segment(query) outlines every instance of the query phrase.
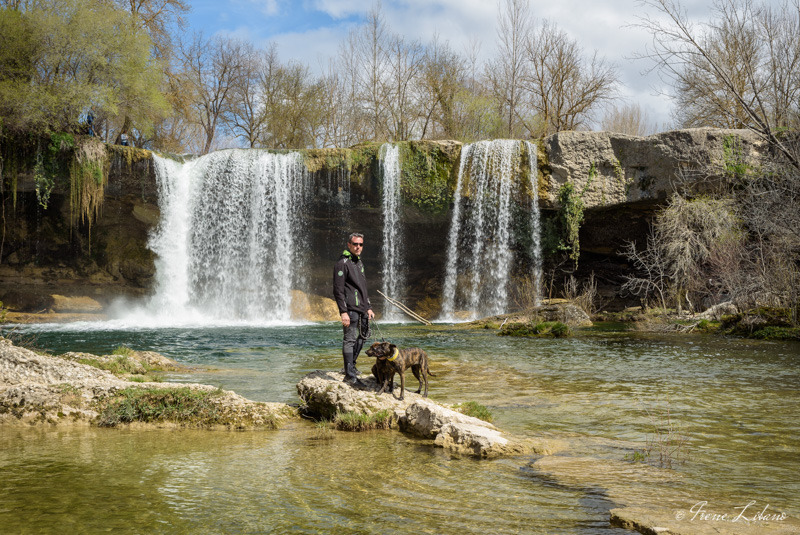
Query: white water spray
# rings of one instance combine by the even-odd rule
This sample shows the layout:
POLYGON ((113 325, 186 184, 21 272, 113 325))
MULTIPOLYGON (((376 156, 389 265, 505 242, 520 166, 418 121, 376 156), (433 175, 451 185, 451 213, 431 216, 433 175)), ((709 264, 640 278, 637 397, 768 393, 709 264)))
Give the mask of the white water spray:
MULTIPOLYGON (((383 240, 382 253, 383 293, 392 298, 403 301, 405 292, 405 274, 403 268, 403 245, 400 231, 401 227, 400 214, 401 203, 400 186, 400 176, 401 172, 399 152, 399 146, 391 144, 383 144, 380 151, 380 158, 382 163, 383 217, 383 240)), ((386 306, 384 312, 384 318, 388 320, 397 320, 403 316, 393 307, 386 306)))
MULTIPOLYGON (((448 248, 442 308, 442 320, 469 319, 503 313, 508 309, 508 289, 513 261, 514 233, 512 211, 512 196, 517 190, 513 177, 515 164, 519 163, 521 152, 520 142, 512 140, 493 140, 463 146, 455 194, 453 217, 448 238, 448 248)), ((531 216, 532 234, 536 235, 531 253, 535 264, 540 261, 538 238, 538 205, 537 214, 531 216)))

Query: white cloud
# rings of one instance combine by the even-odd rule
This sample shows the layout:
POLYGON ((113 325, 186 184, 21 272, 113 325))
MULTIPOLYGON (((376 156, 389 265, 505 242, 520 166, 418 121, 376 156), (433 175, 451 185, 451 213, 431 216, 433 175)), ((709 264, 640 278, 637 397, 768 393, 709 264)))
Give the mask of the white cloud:
MULTIPOLYGON (((315 70, 337 53, 339 45, 350 30, 376 3, 369 0, 233 0, 223 15, 217 9, 215 18, 207 22, 206 29, 213 33, 230 24, 234 28, 221 31, 252 41, 259 47, 270 41, 278 43, 281 59, 302 61, 315 70), (259 15, 251 9, 240 9, 234 14, 234 4, 258 6, 259 15)), ((587 53, 597 50, 599 54, 618 66, 623 86, 622 93, 630 102, 639 102, 660 125, 670 119, 669 102, 662 96, 653 95, 661 82, 656 74, 641 75, 650 65, 643 60, 633 61, 629 59, 637 52, 642 52, 650 42, 652 35, 635 25, 640 15, 660 16, 651 8, 644 7, 636 0, 561 0, 557 1, 531 0, 530 11, 537 25, 545 18, 556 24, 579 42, 587 53)), ((393 32, 427 44, 435 34, 462 53, 473 40, 481 44, 481 61, 494 56, 498 9, 501 0, 382 0, 381 7, 386 23, 393 32)), ((682 0, 693 20, 707 20, 711 9, 707 0, 682 0)), ((199 5, 205 0, 195 0, 199 5)))

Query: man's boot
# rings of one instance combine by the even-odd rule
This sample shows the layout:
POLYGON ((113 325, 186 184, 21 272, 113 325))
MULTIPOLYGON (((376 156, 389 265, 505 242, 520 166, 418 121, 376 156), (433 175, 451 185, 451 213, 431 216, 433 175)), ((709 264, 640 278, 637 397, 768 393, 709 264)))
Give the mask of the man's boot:
POLYGON ((367 386, 358 378, 358 371, 356 370, 353 357, 350 355, 344 354, 344 363, 345 375, 344 382, 353 385, 351 386, 363 387, 367 386))

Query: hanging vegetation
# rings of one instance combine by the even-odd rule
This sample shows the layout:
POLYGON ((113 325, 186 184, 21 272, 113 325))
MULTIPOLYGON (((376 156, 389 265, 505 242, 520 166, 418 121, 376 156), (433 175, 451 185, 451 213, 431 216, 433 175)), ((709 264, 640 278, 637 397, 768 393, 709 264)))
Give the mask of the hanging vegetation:
POLYGON ((72 229, 81 222, 87 225, 91 237, 91 226, 98 216, 103 200, 105 185, 107 181, 110 164, 105 145, 96 137, 81 139, 75 149, 70 169, 70 225, 72 229))

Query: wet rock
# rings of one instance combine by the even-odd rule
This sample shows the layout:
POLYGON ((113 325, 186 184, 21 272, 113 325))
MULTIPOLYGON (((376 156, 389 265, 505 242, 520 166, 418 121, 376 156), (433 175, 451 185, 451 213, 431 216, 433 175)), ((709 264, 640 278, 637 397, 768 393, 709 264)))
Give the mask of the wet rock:
POLYGON ((610 514, 610 525, 648 535, 749 535, 753 533, 783 535, 795 535, 800 527, 800 523, 789 517, 781 521, 760 521, 751 519, 756 513, 743 515, 747 518, 733 521, 742 510, 731 506, 728 517, 724 521, 710 517, 702 518, 689 511, 682 509, 673 510, 661 507, 630 507, 611 509, 610 514))
POLYGON ((426 400, 413 402, 406 410, 405 418, 400 420, 401 430, 426 438, 433 438, 435 445, 454 453, 485 458, 506 455, 517 455, 535 453, 550 453, 545 443, 529 440, 522 440, 505 434, 489 423, 426 400))
POLYGON ((369 414, 384 410, 393 412, 401 430, 410 434, 433 440, 433 444, 455 454, 475 456, 483 458, 536 453, 546 454, 552 451, 546 442, 512 437, 503 433, 491 424, 455 411, 407 390, 403 402, 394 397, 399 394, 398 380, 393 394, 376 395, 379 387, 374 377, 361 377, 366 386, 362 389, 354 388, 342 381, 343 376, 337 372, 316 371, 304 376, 297 385, 298 394, 303 401, 305 413, 325 418, 333 418, 337 412, 353 412, 369 414))
POLYGON ((293 319, 297 319, 311 321, 328 321, 337 320, 339 317, 338 307, 333 299, 309 294, 298 290, 291 290, 291 301, 290 314, 293 319))

